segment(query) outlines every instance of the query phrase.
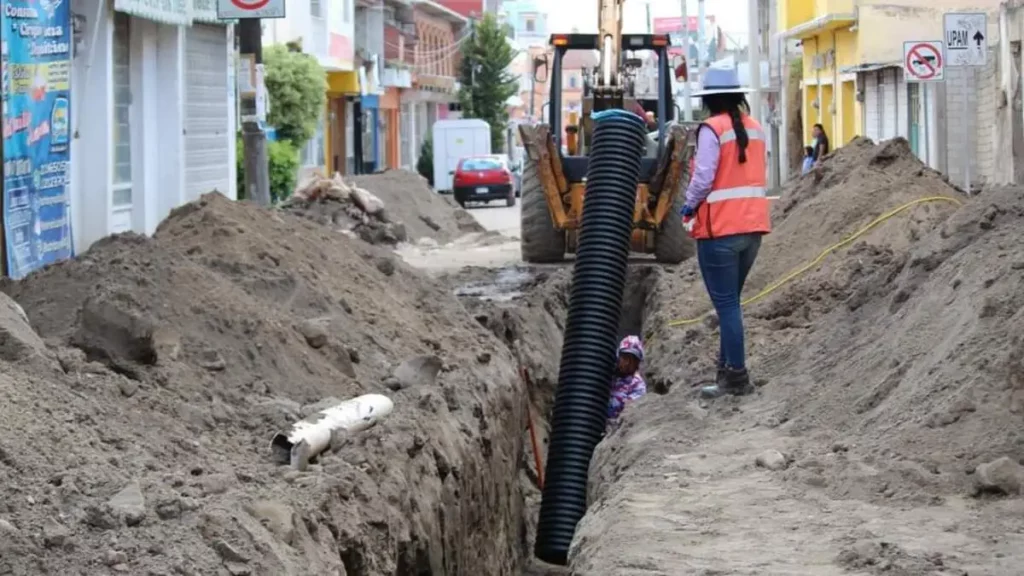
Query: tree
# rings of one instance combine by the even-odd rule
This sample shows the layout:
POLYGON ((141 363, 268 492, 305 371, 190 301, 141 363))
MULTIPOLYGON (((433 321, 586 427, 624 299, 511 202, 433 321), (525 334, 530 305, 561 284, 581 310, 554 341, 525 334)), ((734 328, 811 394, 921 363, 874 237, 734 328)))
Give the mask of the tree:
POLYGON ((420 149, 420 154, 416 166, 417 172, 427 180, 429 185, 433 187, 434 183, 433 162, 432 140, 428 137, 423 142, 420 149))
POLYGON ((516 51, 508 41, 504 29, 493 14, 487 13, 475 26, 472 37, 466 41, 463 47, 460 74, 461 89, 459 97, 465 117, 485 120, 490 125, 492 150, 502 150, 508 116, 506 101, 518 92, 518 79, 508 70, 516 55, 516 51))
POLYGON ((275 128, 280 139, 289 141, 297 148, 302 147, 315 133, 318 121, 325 107, 327 85, 325 72, 314 56, 293 50, 286 46, 276 45, 264 49, 265 82, 270 100, 270 109, 267 122, 275 128))

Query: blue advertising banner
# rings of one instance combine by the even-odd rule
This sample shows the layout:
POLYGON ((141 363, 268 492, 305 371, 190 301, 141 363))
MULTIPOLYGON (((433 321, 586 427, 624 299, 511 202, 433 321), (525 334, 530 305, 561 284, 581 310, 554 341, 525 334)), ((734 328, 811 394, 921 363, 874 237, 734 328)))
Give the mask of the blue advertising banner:
POLYGON ((69 189, 70 177, 70 102, 69 98, 72 46, 69 0, 0 0, 0 48, 3 137, 3 218, 8 273, 11 278, 21 278, 42 266, 73 256, 69 189))

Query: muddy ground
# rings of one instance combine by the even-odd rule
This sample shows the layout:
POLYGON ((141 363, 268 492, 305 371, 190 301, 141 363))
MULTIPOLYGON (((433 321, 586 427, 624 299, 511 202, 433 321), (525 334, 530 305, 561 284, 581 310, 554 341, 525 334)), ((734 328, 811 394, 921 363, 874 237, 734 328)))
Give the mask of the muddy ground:
MULTIPOLYGON (((1017 575, 1024 557, 1024 382, 1020 359, 1024 351, 1024 253, 1016 241, 1024 230, 1022 189, 994 189, 970 200, 912 157, 904 140, 877 146, 858 140, 787 189, 774 214, 775 232, 766 239, 747 290, 748 299, 820 257, 819 264, 747 306, 748 351, 759 394, 750 398, 700 402, 693 388, 712 379, 717 340, 714 319, 694 262, 673 269, 634 264, 621 330, 643 332, 649 345, 645 373, 654 393, 627 409, 623 425, 600 445, 591 472, 591 509, 579 528, 571 557, 573 573, 582 575, 785 574, 1017 575), (908 202, 913 204, 826 256, 822 252, 908 202)), ((520 299, 511 302, 480 289, 487 272, 469 268, 450 278, 477 302, 468 304, 534 364, 542 385, 535 387, 533 407, 542 414, 554 373, 568 274, 546 270, 518 269, 520 299), (551 346, 530 349, 537 340, 551 346)))
MULTIPOLYGON (((0 575, 504 575, 565 573, 529 560, 540 492, 527 423, 534 422, 543 455, 571 280, 569 266, 516 266, 508 237, 477 232, 471 237, 431 239, 390 251, 281 210, 264 210, 211 195, 174 212, 150 239, 128 234, 101 241, 76 259, 0 287, 0 461, 0 575), (325 406, 369 391, 393 398, 396 412, 371 430, 351 435, 303 473, 269 459, 272 434, 325 406), (400 367, 410 362, 429 368, 410 374, 400 367), (521 365, 532 379, 528 388, 516 374, 521 365)), ((750 367, 760 389, 757 396, 701 403, 692 387, 711 378, 718 334, 696 266, 654 267, 638 259, 631 269, 621 330, 645 335, 649 358, 644 368, 652 394, 626 409, 623 424, 599 446, 592 470, 592 508, 580 526, 571 556, 572 572, 581 575, 783 574, 1019 575, 1024 558, 1024 375, 1023 190, 989 190, 970 200, 915 160, 902 140, 878 146, 858 140, 785 189, 746 292, 751 297, 820 256, 815 266, 746 307, 750 367), (829 254, 822 251, 908 201, 917 202, 829 254)))

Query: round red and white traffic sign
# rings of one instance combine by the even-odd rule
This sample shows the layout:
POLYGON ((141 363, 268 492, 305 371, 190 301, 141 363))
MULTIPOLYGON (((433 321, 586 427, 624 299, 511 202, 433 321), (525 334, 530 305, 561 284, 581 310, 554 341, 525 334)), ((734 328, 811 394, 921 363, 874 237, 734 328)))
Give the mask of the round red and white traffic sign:
POLYGON ((270 0, 231 0, 232 5, 241 10, 252 11, 260 10, 269 4, 270 0))
POLYGON ((939 80, 942 76, 943 58, 941 49, 937 48, 933 43, 920 42, 911 46, 906 52, 905 69, 912 80, 939 80))

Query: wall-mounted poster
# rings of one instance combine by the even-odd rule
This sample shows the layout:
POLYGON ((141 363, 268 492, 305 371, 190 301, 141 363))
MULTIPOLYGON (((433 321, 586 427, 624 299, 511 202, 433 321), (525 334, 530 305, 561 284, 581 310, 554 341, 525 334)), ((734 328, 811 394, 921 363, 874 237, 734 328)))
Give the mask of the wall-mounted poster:
POLYGON ((8 275, 18 279, 43 266, 73 256, 70 205, 70 163, 71 115, 69 94, 71 70, 72 46, 69 0, 1 0, 0 29, 2 33, 2 69, 3 171, 3 217, 8 275))

